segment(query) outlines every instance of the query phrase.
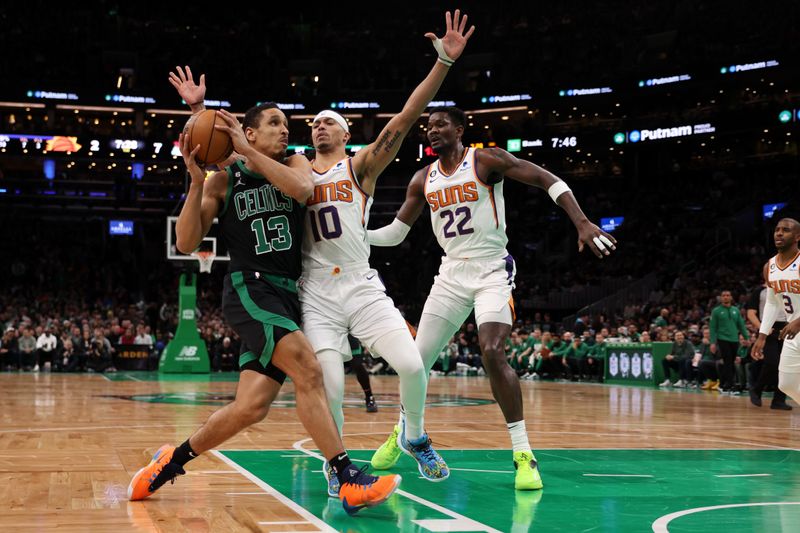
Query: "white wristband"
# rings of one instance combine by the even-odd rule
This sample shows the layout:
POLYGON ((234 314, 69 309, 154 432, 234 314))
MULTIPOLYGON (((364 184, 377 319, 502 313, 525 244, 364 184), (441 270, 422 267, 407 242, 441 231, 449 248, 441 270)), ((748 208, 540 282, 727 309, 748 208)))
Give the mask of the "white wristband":
POLYGON ((455 60, 454 60, 448 56, 444 49, 441 39, 437 38, 432 43, 434 47, 438 54, 438 61, 448 66, 452 66, 454 64, 455 60))
POLYGON ((557 200, 560 195, 571 190, 567 184, 563 181, 559 180, 553 184, 548 188, 548 193, 552 199, 554 203, 557 203, 557 200))

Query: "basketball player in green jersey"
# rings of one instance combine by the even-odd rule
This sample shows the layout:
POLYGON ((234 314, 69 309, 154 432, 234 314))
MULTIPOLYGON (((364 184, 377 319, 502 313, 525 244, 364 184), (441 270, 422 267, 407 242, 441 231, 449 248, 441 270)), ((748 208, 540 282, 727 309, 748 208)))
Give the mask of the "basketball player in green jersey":
POLYGON ((399 485, 400 476, 374 477, 363 472, 351 464, 327 405, 320 366, 309 343, 299 329, 300 309, 295 282, 300 274, 300 251, 305 200, 312 191, 310 162, 303 156, 284 157, 288 142, 288 120, 275 104, 262 104, 247 111, 242 128, 230 113, 217 111, 224 124, 215 127, 231 135, 236 153, 246 157, 207 178, 194 158, 200 146, 190 147, 187 135, 180 135, 181 152, 191 177, 191 184, 176 226, 178 249, 185 254, 193 251, 208 232, 214 218, 218 217, 223 238, 227 241, 231 262, 224 282, 223 309, 226 319, 243 341, 243 352, 240 357, 241 374, 235 400, 212 415, 205 424, 179 447, 165 445, 160 448, 149 465, 135 475, 128 489, 129 499, 136 500, 147 498, 168 481, 185 472, 183 466, 199 454, 215 447, 245 428, 264 419, 286 376, 290 376, 295 386, 298 416, 340 480, 339 497, 348 513, 353 514, 364 507, 376 505, 386 500, 399 485))

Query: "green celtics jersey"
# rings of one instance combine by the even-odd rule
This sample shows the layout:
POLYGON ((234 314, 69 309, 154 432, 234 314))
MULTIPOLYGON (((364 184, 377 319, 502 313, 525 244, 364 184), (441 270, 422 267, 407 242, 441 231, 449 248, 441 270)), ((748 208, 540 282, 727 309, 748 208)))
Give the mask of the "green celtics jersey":
POLYGON ((306 207, 277 189, 263 176, 247 168, 241 160, 226 168, 228 176, 228 186, 224 204, 219 216, 221 233, 228 247, 228 252, 231 258, 230 271, 254 271, 297 280, 301 271, 301 253, 303 222, 306 207))

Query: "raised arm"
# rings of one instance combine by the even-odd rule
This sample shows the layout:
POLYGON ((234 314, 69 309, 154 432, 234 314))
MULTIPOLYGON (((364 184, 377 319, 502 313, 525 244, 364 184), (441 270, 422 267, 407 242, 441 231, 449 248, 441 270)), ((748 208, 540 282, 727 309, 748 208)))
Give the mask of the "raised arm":
POLYGON ((191 181, 188 192, 176 224, 176 247, 182 253, 187 254, 196 250, 202 240, 208 232, 214 219, 218 215, 220 203, 224 200, 225 192, 227 188, 227 173, 218 171, 206 180, 205 172, 200 168, 195 159, 199 146, 190 149, 187 135, 180 133, 180 147, 184 162, 191 177, 191 181))
POLYGON ((597 257, 601 258, 616 249, 616 239, 591 222, 582 211, 577 201, 568 186, 559 178, 548 171, 528 161, 517 158, 501 148, 490 148, 477 150, 477 170, 480 176, 489 183, 495 182, 505 176, 525 184, 547 190, 554 202, 562 208, 568 215, 578 231, 578 249, 580 253, 586 245, 597 257))
MULTIPOLYGON (((312 168, 310 162, 303 156, 293 156, 287 159, 285 165, 263 154, 257 150, 249 143, 239 122, 231 113, 218 109, 217 114, 222 120, 223 124, 215 124, 215 129, 226 132, 232 139, 234 151, 246 158, 248 166, 265 177, 280 191, 296 200, 304 203, 311 195, 313 191, 312 168)), ((272 115, 269 120, 281 121, 280 116, 272 115)))
POLYGON ((395 218, 389 225, 373 230, 368 230, 368 240, 371 245, 388 247, 398 245, 404 240, 414 223, 418 219, 424 208, 426 202, 424 194, 424 181, 427 177, 426 168, 416 172, 407 189, 406 197, 395 218))
POLYGON ((456 9, 452 21, 449 10, 446 14, 446 34, 440 39, 430 32, 425 34, 433 43, 440 56, 428 75, 412 93, 401 112, 393 117, 381 132, 375 141, 357 153, 353 159, 354 169, 360 180, 362 188, 370 195, 374 194, 375 180, 395 157, 404 138, 438 91, 452 64, 462 53, 470 36, 474 31, 474 25, 465 33, 467 18, 466 14, 461 17, 460 10, 456 9))
POLYGON ((177 91, 182 98, 190 107, 193 114, 197 114, 205 109, 204 103, 206 91, 205 79, 205 75, 201 74, 198 85, 194 82, 192 72, 187 64, 184 71, 180 66, 176 66, 177 73, 169 72, 169 81, 177 91))

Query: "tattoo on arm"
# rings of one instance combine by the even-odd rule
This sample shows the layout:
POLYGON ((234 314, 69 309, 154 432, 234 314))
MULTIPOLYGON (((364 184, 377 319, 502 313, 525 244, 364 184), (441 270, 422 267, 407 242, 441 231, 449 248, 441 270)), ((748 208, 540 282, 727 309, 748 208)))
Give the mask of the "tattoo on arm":
POLYGON ((377 156, 381 149, 386 143, 388 140, 389 136, 391 133, 391 131, 386 131, 382 137, 380 138, 372 152, 373 156, 377 156))
MULTIPOLYGON (((388 153, 401 136, 401 132, 397 131, 391 139, 386 145, 384 150, 388 153)), ((387 131, 387 135, 392 132, 387 131)))

